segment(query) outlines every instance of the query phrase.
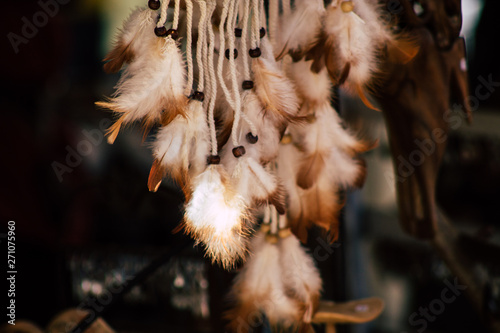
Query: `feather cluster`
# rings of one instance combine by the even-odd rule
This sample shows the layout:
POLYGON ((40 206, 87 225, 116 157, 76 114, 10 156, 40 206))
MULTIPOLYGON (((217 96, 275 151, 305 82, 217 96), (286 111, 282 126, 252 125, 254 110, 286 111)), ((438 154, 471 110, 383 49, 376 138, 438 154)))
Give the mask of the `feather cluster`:
POLYGON ((380 71, 380 57, 396 62, 410 62, 418 50, 415 41, 406 35, 394 33, 381 17, 378 7, 371 0, 333 1, 325 7, 323 0, 239 0, 196 0, 172 1, 162 0, 159 9, 157 5, 134 10, 121 29, 104 65, 106 72, 122 72, 113 95, 98 106, 111 110, 117 118, 108 131, 108 141, 113 144, 123 126, 140 121, 146 137, 154 125, 158 129, 151 145, 153 160, 147 184, 150 191, 157 191, 165 177, 171 178, 182 188, 185 197, 184 218, 180 227, 201 245, 210 259, 228 269, 243 263, 243 268, 235 281, 232 295, 236 305, 228 315, 233 328, 239 331, 238 320, 257 313, 265 315, 274 327, 301 328, 310 324, 320 295, 321 280, 312 260, 299 243, 307 241, 308 230, 314 225, 323 228, 333 242, 338 235, 338 215, 342 205, 340 191, 362 185, 366 170, 360 155, 374 145, 362 140, 349 130, 331 104, 332 88, 336 86, 359 94, 366 104, 373 107, 366 96, 380 71), (269 220, 274 227, 270 243, 264 231, 253 232, 260 216, 261 207, 274 212, 269 220), (280 232, 291 229, 292 235, 280 232))

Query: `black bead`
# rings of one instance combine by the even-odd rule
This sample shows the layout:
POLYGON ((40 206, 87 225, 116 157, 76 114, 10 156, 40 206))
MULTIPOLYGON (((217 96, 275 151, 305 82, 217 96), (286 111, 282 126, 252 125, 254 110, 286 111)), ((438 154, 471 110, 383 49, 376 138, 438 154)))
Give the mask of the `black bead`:
POLYGON ((247 141, 251 144, 253 144, 257 143, 258 139, 258 137, 256 134, 255 136, 250 132, 248 133, 247 133, 246 137, 247 141))
POLYGON ((245 148, 243 146, 239 146, 234 148, 233 148, 232 152, 235 157, 238 158, 244 155, 246 152, 245 148))
POLYGON ((261 56, 261 52, 260 48, 256 47, 258 48, 252 49, 250 49, 249 52, 250 57, 255 58, 257 58, 261 56))
POLYGON ((156 35, 156 36, 161 37, 166 37, 167 35, 167 29, 163 26, 159 27, 155 27, 154 31, 156 35))
POLYGON ((204 93, 200 91, 195 91, 194 94, 193 98, 198 101, 203 102, 204 100, 204 93))
POLYGON ((248 90, 252 89, 254 85, 253 81, 249 80, 245 80, 244 82, 243 80, 242 86, 243 90, 248 90))
POLYGON ((260 34, 260 38, 263 38, 266 34, 266 29, 262 27, 261 27, 259 32, 260 34))
POLYGON ((219 155, 210 155, 212 156, 208 156, 207 160, 207 164, 210 165, 215 165, 220 164, 220 160, 221 160, 219 155))
POLYGON ((175 29, 170 29, 167 31, 167 35, 171 36, 172 39, 177 40, 178 36, 179 38, 178 31, 175 29))
POLYGON ((153 10, 158 10, 160 7, 160 1, 158 0, 149 0, 148 3, 148 7, 153 10))
POLYGON ((240 28, 235 28, 235 37, 239 37, 238 38, 242 36, 242 29, 240 28))
MULTIPOLYGON (((227 48, 225 52, 225 56, 228 60, 230 57, 230 50, 228 49, 227 48)), ((238 56, 238 52, 237 49, 234 49, 234 58, 235 60, 238 56)))

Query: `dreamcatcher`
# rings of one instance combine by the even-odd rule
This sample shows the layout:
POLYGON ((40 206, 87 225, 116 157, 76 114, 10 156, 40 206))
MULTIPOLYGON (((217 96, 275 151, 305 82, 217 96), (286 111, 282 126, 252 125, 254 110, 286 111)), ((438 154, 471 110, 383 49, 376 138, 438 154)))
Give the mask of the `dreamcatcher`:
POLYGON ((246 261, 234 284, 232 294, 236 306, 227 314, 232 326, 236 327, 238 320, 256 312, 264 314, 274 327, 306 327, 310 322, 319 298, 322 282, 314 263, 299 242, 306 242, 308 229, 316 225, 328 232, 333 242, 337 237, 337 217, 342 205, 338 192, 343 189, 363 185, 365 165, 358 155, 371 148, 371 144, 360 140, 346 127, 331 104, 332 86, 338 86, 361 97, 365 104, 373 108, 366 95, 379 71, 379 58, 384 57, 397 62, 408 62, 418 50, 407 37, 393 33, 374 2, 367 0, 343 1, 335 0, 325 6, 322 0, 269 1, 255 0, 150 0, 147 7, 135 9, 125 22, 104 67, 107 72, 117 72, 125 66, 113 97, 97 105, 114 111, 117 118, 108 131, 108 142, 113 143, 122 128, 139 120, 146 136, 153 126, 159 126, 152 149, 154 158, 148 181, 149 190, 156 191, 165 176, 171 177, 181 186, 186 199, 182 229, 205 247, 207 256, 224 267, 231 268, 238 262, 246 261), (257 232, 257 222, 261 217, 263 222, 257 232))

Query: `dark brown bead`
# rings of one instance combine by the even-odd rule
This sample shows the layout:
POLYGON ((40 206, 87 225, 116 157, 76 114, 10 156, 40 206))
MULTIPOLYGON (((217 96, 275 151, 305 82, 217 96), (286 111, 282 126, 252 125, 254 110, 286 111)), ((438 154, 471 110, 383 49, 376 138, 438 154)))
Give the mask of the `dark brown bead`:
POLYGON ((253 81, 249 80, 246 80, 242 82, 242 86, 243 90, 249 90, 253 88, 254 86, 254 85, 253 81))
POLYGON ((161 37, 166 37, 167 35, 167 29, 163 26, 159 27, 155 27, 154 31, 156 35, 156 36, 161 37))
POLYGON ((148 3, 148 7, 153 10, 158 10, 160 7, 160 1, 158 0, 149 0, 148 3))
POLYGON ((172 39, 177 40, 179 36, 178 33, 179 32, 175 29, 170 29, 167 31, 167 35, 171 36, 172 39))
POLYGON ((242 29, 240 28, 235 28, 235 37, 239 37, 238 38, 242 36, 242 29))
POLYGON ((219 155, 210 155, 212 156, 208 156, 207 160, 207 164, 210 165, 215 165, 220 164, 220 160, 221 160, 219 155))
POLYGON ((261 27, 259 32, 260 34, 260 38, 263 38, 266 34, 266 29, 262 27, 261 27))
POLYGON ((200 91, 195 91, 193 97, 196 100, 202 102, 204 101, 204 93, 200 91))
POLYGON ((244 146, 240 146, 233 148, 232 152, 235 157, 238 158, 242 156, 246 153, 244 146))
POLYGON ((252 49, 250 49, 249 52, 250 57, 255 58, 257 58, 261 56, 261 52, 260 48, 256 47, 258 48, 252 49))
POLYGON ((250 132, 248 133, 247 133, 246 137, 247 141, 251 144, 255 144, 258 140, 258 136, 256 134, 255 136, 250 132))
MULTIPOLYGON (((225 52, 225 56, 228 60, 230 57, 230 50, 228 49, 227 48, 225 52)), ((235 60, 238 56, 238 52, 237 49, 234 49, 234 58, 235 60)))

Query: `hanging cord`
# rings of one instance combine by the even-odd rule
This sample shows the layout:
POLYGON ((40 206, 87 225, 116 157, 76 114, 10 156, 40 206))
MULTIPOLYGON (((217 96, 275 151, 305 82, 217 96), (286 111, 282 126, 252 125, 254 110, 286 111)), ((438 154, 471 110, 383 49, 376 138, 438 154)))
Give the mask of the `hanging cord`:
POLYGON ((277 29, 279 13, 279 1, 277 0, 269 0, 269 38, 272 45, 275 46, 277 41, 277 33, 278 29, 277 29))
POLYGON ((260 27, 259 6, 259 0, 252 0, 252 21, 251 42, 251 47, 252 49, 256 49, 259 45, 260 35, 260 27))
POLYGON ((206 42, 207 18, 206 12, 207 12, 206 2, 201 0, 197 0, 200 7, 201 16, 200 17, 200 22, 198 28, 197 53, 197 61, 199 72, 197 91, 202 92, 204 91, 205 71, 205 63, 203 57, 204 50, 206 42))
POLYGON ((180 7, 180 0, 175 0, 174 15, 172 26, 172 29, 177 30, 178 28, 179 17, 180 7))
POLYGON ((161 4, 160 18, 159 19, 157 23, 157 27, 163 27, 167 19, 168 13, 168 9, 170 0, 163 0, 161 4))
POLYGON ((288 17, 291 12, 290 0, 282 0, 282 3, 283 17, 288 17))
POLYGON ((231 75, 232 87, 234 98, 235 105, 234 112, 234 118, 232 130, 232 142, 235 147, 239 146, 239 140, 237 135, 241 114, 241 101, 239 92, 239 88, 236 69, 234 56, 235 38, 234 31, 235 25, 235 21, 234 16, 237 15, 237 9, 236 4, 238 0, 231 1, 229 10, 230 14, 228 20, 229 24, 225 25, 228 32, 229 42, 229 62, 231 75))
POLYGON ((250 72, 248 60, 248 54, 247 50, 248 50, 247 44, 248 38, 248 21, 250 9, 250 0, 244 0, 244 11, 243 15, 242 28, 241 47, 244 52, 239 52, 242 53, 242 54, 244 77, 245 80, 250 80, 250 72))
MULTIPOLYGON (((224 0, 223 5, 223 9, 221 15, 219 27, 219 51, 217 72, 220 84, 225 96, 228 103, 234 111, 236 107, 234 99, 232 99, 231 94, 225 83, 223 75, 223 64, 225 56, 225 32, 224 26, 227 20, 228 13, 229 9, 229 4, 230 0, 224 0)), ((230 1, 234 3, 233 0, 230 1)))
MULTIPOLYGON (((211 141, 211 151, 213 156, 218 156, 218 149, 216 133, 214 114, 215 105, 217 94, 217 88, 216 75, 214 67, 215 38, 213 30, 213 26, 211 23, 207 25, 209 37, 208 56, 208 68, 210 80, 211 84, 210 85, 211 92, 210 93, 210 98, 208 110, 208 117, 210 133, 211 141)), ((216 0, 208 0, 209 6, 208 17, 212 17, 211 16, 216 7, 216 0)))
POLYGON ((188 78, 186 86, 184 93, 186 96, 190 96, 191 94, 193 83, 193 69, 192 46, 192 25, 193 7, 192 0, 185 0, 186 4, 187 18, 186 27, 187 25, 187 30, 186 53, 188 72, 188 78))

